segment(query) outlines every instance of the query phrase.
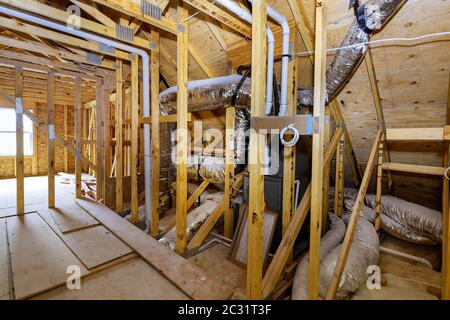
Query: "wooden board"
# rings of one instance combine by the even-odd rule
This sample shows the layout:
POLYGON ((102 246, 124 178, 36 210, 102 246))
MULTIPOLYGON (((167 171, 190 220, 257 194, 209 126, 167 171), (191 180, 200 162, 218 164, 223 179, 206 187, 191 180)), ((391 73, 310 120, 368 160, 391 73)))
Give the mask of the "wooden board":
POLYGON ((233 294, 230 288, 214 281, 203 271, 167 248, 162 246, 154 239, 139 229, 124 220, 114 212, 98 203, 87 199, 77 199, 76 202, 98 220, 118 237, 133 249, 156 270, 162 274, 189 296, 194 299, 227 299, 233 294))
POLYGON ((7 243, 5 219, 0 219, 0 300, 7 300, 10 298, 9 295, 10 290, 9 289, 10 285, 9 284, 9 265, 8 248, 7 243))
POLYGON ((72 205, 64 206, 48 210, 59 229, 62 233, 66 233, 85 228, 90 226, 99 225, 99 222, 90 215, 85 211, 75 204, 72 205))
POLYGON ((41 216, 58 235, 70 249, 82 262, 86 268, 90 270, 98 266, 123 256, 132 252, 133 251, 103 226, 95 226, 78 230, 73 232, 62 234, 50 215, 49 211, 38 212, 41 216))
POLYGON ((16 299, 22 299, 65 283, 68 276, 66 272, 68 266, 73 265, 79 266, 81 271, 81 276, 87 272, 81 262, 69 249, 37 213, 31 213, 20 217, 11 217, 6 219, 11 261, 11 265, 16 299))
POLYGON ((186 295, 163 276, 150 266, 142 258, 135 258, 81 279, 81 290, 69 290, 64 286, 52 290, 32 298, 39 300, 97 300, 101 299, 122 300, 135 299, 174 300, 172 299, 181 300, 190 299, 186 295))

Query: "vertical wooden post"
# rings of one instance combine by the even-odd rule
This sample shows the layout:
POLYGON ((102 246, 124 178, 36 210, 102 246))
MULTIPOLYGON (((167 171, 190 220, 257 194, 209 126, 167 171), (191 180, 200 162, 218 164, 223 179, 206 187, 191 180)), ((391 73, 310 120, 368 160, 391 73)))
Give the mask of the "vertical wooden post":
MULTIPOLYGON (((321 234, 324 235, 327 229, 328 212, 329 206, 329 194, 330 178, 330 174, 331 170, 329 165, 325 166, 324 173, 322 191, 323 189, 322 199, 323 203, 322 204, 322 223, 321 234)), ((330 140, 331 127, 330 111, 328 107, 325 111, 325 120, 324 135, 323 139, 324 143, 324 151, 328 145, 330 140)))
MULTIPOLYGON (((32 175, 34 175, 34 176, 38 174, 38 126, 35 124, 33 124, 33 152, 32 171, 32 175)), ((38 108, 38 103, 34 103, 33 106, 33 114, 37 116, 38 108)))
POLYGON ((232 188, 234 181, 234 171, 235 139, 235 108, 231 106, 226 108, 225 144, 225 183, 224 198, 225 202, 224 209, 224 233, 225 237, 232 238, 233 236, 233 227, 234 223, 233 218, 233 205, 232 188))
MULTIPOLYGON (((291 147, 284 147, 283 178, 282 217, 282 234, 284 235, 291 222, 291 220, 295 212, 295 174, 296 146, 291 147)), ((288 103, 286 114, 287 116, 296 114, 297 92, 298 70, 297 72, 298 60, 299 59, 293 58, 289 61, 288 103)), ((291 250, 288 260, 289 265, 292 261, 292 252, 291 250)))
POLYGON ((160 78, 159 74, 160 62, 160 54, 159 50, 160 42, 160 37, 159 32, 152 30, 151 33, 151 39, 156 45, 156 49, 151 51, 150 81, 151 87, 151 110, 152 124, 151 122, 152 160, 152 217, 150 230, 151 236, 156 237, 159 233, 159 186, 160 156, 159 139, 160 141, 159 128, 159 88, 160 78))
POLYGON ((24 163, 23 140, 23 75, 23 71, 22 67, 16 67, 15 72, 16 90, 15 94, 16 127, 16 155, 15 159, 16 175, 16 186, 17 190, 16 199, 16 206, 17 214, 24 214, 24 163))
POLYGON ((381 207, 382 187, 382 183, 383 171, 382 166, 383 162, 384 134, 382 134, 381 141, 378 150, 377 171, 376 195, 375 208, 376 217, 375 220, 375 227, 376 231, 378 231, 381 225, 380 217, 381 213, 381 207))
POLYGON ((104 165, 104 170, 105 178, 110 177, 112 160, 112 155, 111 132, 111 108, 109 99, 109 95, 106 91, 103 95, 103 110, 104 132, 103 144, 104 146, 104 158, 105 156, 104 165))
POLYGON ((335 183, 335 192, 334 211, 337 216, 342 217, 343 211, 343 205, 344 183, 344 148, 345 138, 346 137, 342 136, 339 144, 336 149, 336 160, 335 183))
POLYGON ((81 198, 81 183, 82 163, 81 159, 82 149, 82 140, 81 136, 82 132, 82 123, 81 110, 82 106, 81 91, 81 80, 78 76, 75 80, 75 90, 74 94, 75 98, 74 113, 74 125, 75 147, 75 194, 76 198, 81 198))
POLYGON ((188 28, 189 26, 187 22, 188 13, 186 9, 182 7, 182 2, 179 1, 177 10, 178 20, 177 45, 177 148, 177 170, 176 193, 176 231, 177 235, 176 244, 176 252, 181 254, 185 251, 186 245, 187 209, 187 137, 188 132, 187 127, 187 114, 188 100, 187 93, 188 71, 188 28))
POLYGON ((54 208, 55 204, 55 136, 54 113, 54 79, 55 75, 53 71, 48 73, 47 90, 47 119, 48 131, 47 138, 48 148, 47 146, 48 154, 47 160, 48 168, 48 208, 54 208))
MULTIPOLYGON (((64 105, 63 115, 64 129, 64 138, 67 142, 68 140, 68 134, 67 115, 67 105, 64 105)), ((64 172, 68 173, 68 153, 67 148, 64 148, 64 172)), ((76 97, 75 98, 76 100, 76 97)))
MULTIPOLYGON (((249 188, 248 229, 247 272, 247 290, 246 294, 248 299, 262 299, 262 269, 263 265, 262 248, 262 241, 264 202, 264 186, 263 163, 265 142, 264 135, 254 131, 250 131, 250 142, 249 169, 250 173, 249 188)), ((264 112, 266 83, 266 64, 260 61, 266 61, 266 26, 267 22, 266 5, 266 0, 257 0, 253 2, 252 12, 253 16, 252 29, 252 51, 251 90, 252 94, 251 105, 251 116, 256 117, 263 116, 264 112)))
MULTIPOLYGON (((444 175, 443 179, 442 194, 442 203, 443 225, 443 229, 442 262, 442 300, 450 300, 450 220, 449 185, 449 181, 444 175)), ((444 146, 444 156, 443 167, 446 168, 450 166, 450 143, 447 141, 444 146)), ((448 94, 447 105, 446 124, 449 125, 450 123, 450 79, 449 77, 448 94)))
POLYGON ((116 91, 115 130, 116 145, 115 146, 115 155, 116 161, 115 168, 116 186, 115 184, 116 206, 116 212, 123 212, 123 63, 121 59, 118 59, 117 62, 118 68, 116 71, 116 91))
POLYGON ((325 82, 326 74, 326 31, 327 23, 325 2, 322 0, 316 0, 315 5, 316 9, 315 36, 314 93, 314 107, 313 114, 316 120, 313 133, 312 152, 312 171, 311 192, 314 196, 311 202, 310 242, 309 261, 309 298, 317 301, 319 293, 320 246, 321 229, 322 219, 322 196, 323 174, 323 148, 325 121, 325 94, 326 86, 325 82))
POLYGON ((139 104, 139 63, 138 56, 135 55, 133 60, 131 62, 131 138, 131 156, 130 160, 131 172, 131 222, 135 224, 138 220, 138 179, 137 174, 138 152, 138 133, 139 126, 138 122, 139 104))
POLYGON ((104 123, 103 119, 104 103, 104 88, 102 80, 97 80, 96 95, 95 122, 95 132, 96 130, 95 138, 96 142, 95 146, 96 168, 96 197, 97 201, 104 200, 104 168, 104 148, 103 143, 104 123))

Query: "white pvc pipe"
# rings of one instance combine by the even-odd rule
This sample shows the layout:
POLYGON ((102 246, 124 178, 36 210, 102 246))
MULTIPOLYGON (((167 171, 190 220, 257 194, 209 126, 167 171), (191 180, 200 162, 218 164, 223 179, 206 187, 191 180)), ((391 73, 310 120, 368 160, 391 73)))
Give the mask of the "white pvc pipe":
MULTIPOLYGON (((266 28, 267 32, 268 45, 267 54, 267 68, 266 91, 266 103, 265 114, 268 115, 270 114, 272 106, 273 86, 273 77, 274 55, 274 38, 273 33, 269 27, 266 28)), ((248 23, 252 23, 252 16, 249 12, 242 8, 234 2, 230 0, 217 0, 216 2, 220 4, 237 15, 242 19, 248 22, 248 23)))
MULTIPOLYGON (((145 117, 150 116, 150 106, 149 95, 150 91, 149 80, 149 55, 143 50, 130 46, 86 32, 73 28, 59 24, 24 13, 0 6, 0 13, 56 30, 97 42, 114 48, 133 53, 142 57, 143 65, 143 88, 144 92, 143 97, 143 116, 145 117)), ((151 183, 152 179, 151 166, 152 168, 151 149, 150 124, 144 124, 144 160, 145 182, 145 203, 146 221, 148 227, 150 222, 152 203, 151 201, 152 187, 151 183)))
POLYGON ((404 252, 400 252, 400 251, 380 246, 380 251, 388 253, 402 257, 415 261, 419 262, 432 269, 433 269, 433 266, 432 265, 427 259, 415 256, 404 252))
MULTIPOLYGON (((279 116, 284 116, 286 112, 287 106, 287 98, 288 76, 289 48, 290 34, 290 30, 288 22, 286 18, 280 14, 274 9, 271 6, 267 5, 267 15, 274 19, 277 23, 281 25, 283 33, 282 34, 282 59, 281 82, 281 91, 279 116)), ((252 0, 249 1, 253 4, 252 0)))

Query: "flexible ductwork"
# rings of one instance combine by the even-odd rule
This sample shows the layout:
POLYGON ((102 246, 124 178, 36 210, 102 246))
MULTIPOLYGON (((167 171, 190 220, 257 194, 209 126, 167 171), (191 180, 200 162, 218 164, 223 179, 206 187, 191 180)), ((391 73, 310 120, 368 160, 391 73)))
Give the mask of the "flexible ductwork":
MULTIPOLYGON (((143 68, 143 95, 143 116, 146 117, 150 116, 150 104, 149 97, 150 87, 149 82, 150 76, 149 67, 149 57, 146 51, 118 42, 67 26, 56 23, 31 15, 0 6, 0 13, 33 23, 73 35, 111 47, 136 54, 142 58, 143 68)), ((151 151, 150 124, 144 124, 144 154, 145 192, 144 190, 145 198, 146 224, 150 225, 152 202, 152 187, 151 183, 152 179, 151 168, 152 168, 151 151)))
MULTIPOLYGON (((361 11, 364 11, 364 17, 366 28, 363 28, 356 20, 352 23, 340 46, 342 48, 337 50, 334 58, 327 69, 326 76, 326 83, 327 101, 331 101, 339 92, 349 78, 364 56, 367 50, 370 35, 365 31, 383 28, 390 17, 396 10, 398 6, 404 0, 369 0, 363 6, 361 11)), ((313 106, 313 89, 306 89, 298 91, 298 106, 313 106)))

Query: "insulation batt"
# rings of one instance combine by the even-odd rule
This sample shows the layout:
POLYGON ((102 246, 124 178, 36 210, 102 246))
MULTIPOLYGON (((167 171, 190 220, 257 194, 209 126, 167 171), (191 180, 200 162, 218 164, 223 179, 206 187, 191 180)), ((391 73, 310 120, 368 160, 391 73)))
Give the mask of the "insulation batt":
MULTIPOLYGON (((442 243, 442 216, 441 212, 416 204, 404 200, 390 195, 382 196, 381 205, 381 212, 396 222, 406 227, 417 235, 427 238, 439 243, 442 243)), ((366 195, 366 204, 372 208, 375 208, 375 195, 366 195)))
MULTIPOLYGON (((366 282, 368 276, 367 269, 370 265, 377 265, 379 258, 380 245, 378 235, 373 225, 364 218, 360 218, 357 224, 353 240, 350 248, 348 257, 336 295, 336 299, 343 299, 355 292, 366 282)), ((321 262, 320 267, 319 293, 321 297, 325 297, 329 287, 338 258, 342 249, 341 243, 330 251, 321 262)))
MULTIPOLYGON (((322 261, 327 254, 343 240, 346 230, 344 222, 334 214, 330 213, 328 215, 330 230, 321 238, 320 247, 320 260, 322 261)), ((306 254, 298 264, 292 287, 292 300, 307 300, 308 298, 309 265, 309 254, 306 254)))
MULTIPOLYGON (((223 192, 217 192, 219 193, 210 194, 205 197, 203 204, 196 208, 191 211, 188 215, 187 227, 186 234, 186 239, 188 243, 195 234, 195 233, 219 204, 223 199, 224 195, 223 192)), ((174 227, 163 236, 159 241, 162 244, 170 249, 170 250, 175 251, 176 245, 176 227, 174 227)))

